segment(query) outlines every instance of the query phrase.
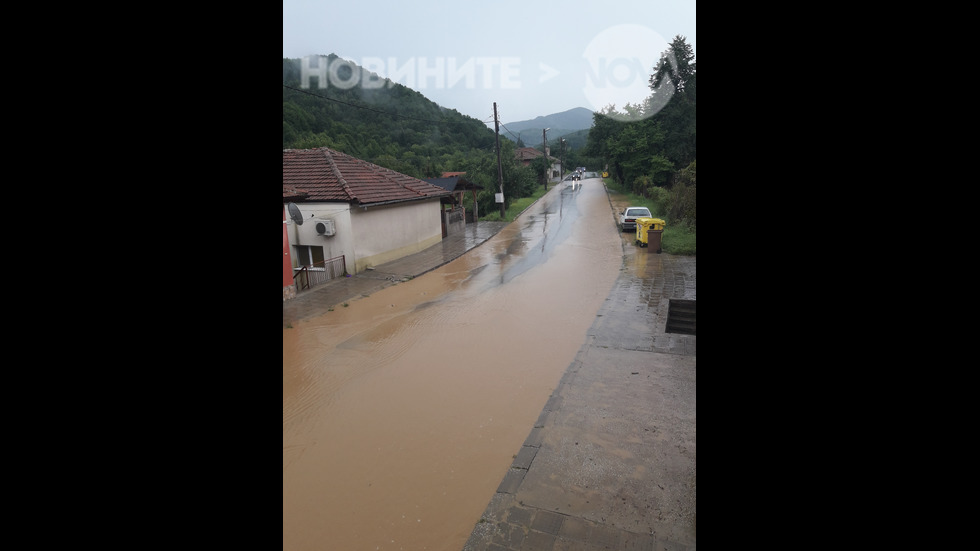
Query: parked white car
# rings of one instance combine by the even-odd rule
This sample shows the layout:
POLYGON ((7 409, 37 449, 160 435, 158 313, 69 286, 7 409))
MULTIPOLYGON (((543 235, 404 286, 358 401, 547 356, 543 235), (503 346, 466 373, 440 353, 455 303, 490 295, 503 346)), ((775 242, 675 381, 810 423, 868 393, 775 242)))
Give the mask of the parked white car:
POLYGON ((633 206, 625 208, 620 214, 619 225, 621 231, 631 230, 635 231, 636 227, 636 219, 643 217, 652 217, 650 210, 645 207, 631 207, 633 206))

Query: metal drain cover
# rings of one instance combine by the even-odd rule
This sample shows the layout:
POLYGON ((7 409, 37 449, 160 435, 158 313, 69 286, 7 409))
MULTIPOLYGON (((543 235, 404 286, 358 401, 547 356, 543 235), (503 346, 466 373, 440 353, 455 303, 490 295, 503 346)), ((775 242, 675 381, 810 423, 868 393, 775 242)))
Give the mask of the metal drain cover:
POLYGON ((678 299, 670 299, 666 326, 665 333, 678 333, 696 335, 696 300, 678 299))

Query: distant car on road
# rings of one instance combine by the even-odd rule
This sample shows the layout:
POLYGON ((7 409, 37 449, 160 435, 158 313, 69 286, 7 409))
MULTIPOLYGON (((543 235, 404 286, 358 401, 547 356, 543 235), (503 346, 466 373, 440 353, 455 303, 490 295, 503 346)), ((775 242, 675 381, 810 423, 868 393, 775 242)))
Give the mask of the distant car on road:
POLYGON ((637 207, 631 206, 624 209, 620 214, 619 225, 621 231, 634 230, 636 229, 636 219, 643 217, 652 217, 649 209, 645 207, 637 207))
POLYGON ((577 172, 573 172, 565 177, 564 180, 565 181, 579 180, 580 178, 579 174, 577 172))

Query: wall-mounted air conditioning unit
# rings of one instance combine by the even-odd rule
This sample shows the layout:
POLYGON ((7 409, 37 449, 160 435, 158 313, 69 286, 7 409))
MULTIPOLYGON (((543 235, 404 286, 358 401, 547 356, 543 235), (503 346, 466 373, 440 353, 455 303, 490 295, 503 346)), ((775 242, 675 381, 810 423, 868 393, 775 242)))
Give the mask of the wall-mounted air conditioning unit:
POLYGON ((333 219, 316 219, 314 226, 317 235, 324 236, 332 236, 336 234, 335 224, 333 219))

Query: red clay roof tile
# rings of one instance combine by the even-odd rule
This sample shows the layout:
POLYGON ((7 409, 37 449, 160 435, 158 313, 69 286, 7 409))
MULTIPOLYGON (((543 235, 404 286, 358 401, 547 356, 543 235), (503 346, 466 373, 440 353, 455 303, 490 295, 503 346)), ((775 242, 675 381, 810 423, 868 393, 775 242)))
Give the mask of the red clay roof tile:
POLYGON ((355 202, 363 206, 376 204, 442 197, 451 193, 446 190, 418 179, 359 159, 329 148, 310 149, 283 149, 283 189, 297 189, 307 193, 306 201, 343 202, 355 202))

